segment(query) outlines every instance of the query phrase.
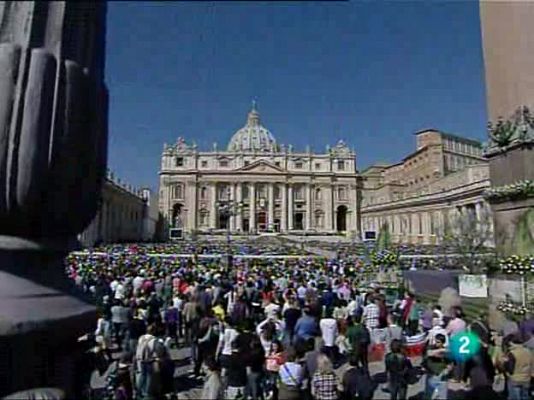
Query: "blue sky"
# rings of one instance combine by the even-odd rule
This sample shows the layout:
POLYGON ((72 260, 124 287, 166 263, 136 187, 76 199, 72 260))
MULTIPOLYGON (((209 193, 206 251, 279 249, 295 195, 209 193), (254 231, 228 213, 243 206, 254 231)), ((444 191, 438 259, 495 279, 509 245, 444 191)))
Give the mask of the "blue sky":
POLYGON ((423 128, 432 127, 484 141, 487 120, 479 21, 477 1, 381 2, 219 2, 110 2, 108 8, 106 80, 110 91, 109 166, 121 179, 133 184, 157 188, 160 157, 164 142, 173 143, 180 135, 209 151, 215 141, 224 148, 232 134, 244 124, 252 99, 256 98, 263 123, 280 142, 302 149, 309 145, 316 151, 324 151, 326 145, 343 138, 357 152, 357 165, 360 170, 377 161, 397 161, 415 148, 413 132, 423 128))

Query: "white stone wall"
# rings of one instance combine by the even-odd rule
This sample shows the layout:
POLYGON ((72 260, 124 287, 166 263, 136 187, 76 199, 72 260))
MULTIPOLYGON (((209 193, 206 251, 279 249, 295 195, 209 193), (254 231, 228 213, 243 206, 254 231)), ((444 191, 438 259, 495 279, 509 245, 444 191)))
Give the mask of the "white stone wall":
POLYGON ((102 201, 96 216, 87 228, 77 238, 84 247, 91 246, 98 242, 109 243, 121 241, 130 241, 135 242, 143 240, 145 233, 145 224, 147 209, 147 205, 141 192, 121 183, 112 177, 108 177, 104 183, 102 190, 102 201))

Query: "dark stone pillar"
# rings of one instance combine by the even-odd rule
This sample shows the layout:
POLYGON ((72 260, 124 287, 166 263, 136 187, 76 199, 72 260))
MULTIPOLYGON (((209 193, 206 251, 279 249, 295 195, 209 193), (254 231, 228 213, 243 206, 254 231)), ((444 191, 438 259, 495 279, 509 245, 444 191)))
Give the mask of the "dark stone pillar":
POLYGON ((102 2, 0 2, 0 396, 26 389, 41 387, 58 387, 70 398, 80 398, 78 379, 82 354, 76 339, 93 328, 95 321, 94 308, 72 293, 70 283, 64 273, 63 258, 76 244, 75 238, 91 221, 97 211, 107 158, 107 91, 104 81, 106 4, 102 2))

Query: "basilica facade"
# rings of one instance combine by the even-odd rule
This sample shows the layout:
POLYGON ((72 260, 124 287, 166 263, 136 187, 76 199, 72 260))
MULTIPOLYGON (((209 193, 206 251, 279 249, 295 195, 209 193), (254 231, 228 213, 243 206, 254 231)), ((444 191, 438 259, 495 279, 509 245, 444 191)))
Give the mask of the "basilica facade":
POLYGON ((173 228, 189 233, 231 232, 235 234, 255 234, 266 232, 321 234, 339 233, 360 234, 358 209, 359 199, 355 152, 341 140, 321 154, 312 152, 309 148, 304 151, 294 151, 292 146, 280 145, 270 131, 262 125, 259 113, 254 104, 244 126, 233 135, 225 149, 219 149, 214 145, 212 151, 202 151, 193 143, 187 143, 182 137, 173 145, 164 145, 161 161, 160 178, 159 208, 168 229, 173 228))

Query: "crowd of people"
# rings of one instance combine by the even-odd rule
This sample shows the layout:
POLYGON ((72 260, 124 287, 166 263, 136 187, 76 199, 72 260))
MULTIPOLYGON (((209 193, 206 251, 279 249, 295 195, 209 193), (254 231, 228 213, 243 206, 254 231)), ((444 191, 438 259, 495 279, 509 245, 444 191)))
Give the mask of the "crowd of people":
POLYGON ((102 252, 107 254, 122 253, 127 249, 138 254, 219 254, 221 251, 244 255, 305 255, 310 254, 305 248, 302 243, 296 243, 285 241, 276 237, 238 238, 234 238, 229 242, 219 240, 208 237, 203 237, 193 240, 184 240, 173 242, 149 243, 100 244, 90 249, 93 252, 102 252))
POLYGON ((468 324, 458 306, 444 311, 439 305, 423 303, 415 294, 400 290, 393 304, 388 304, 384 290, 363 280, 355 265, 335 260, 294 259, 290 260, 242 261, 230 266, 211 260, 147 257, 135 247, 125 247, 120 253, 106 257, 72 255, 67 258, 66 270, 79 290, 90 293, 96 303, 99 317, 94 331, 95 379, 105 377, 106 383, 89 391, 93 398, 134 399, 158 399, 172 396, 185 389, 175 382, 176 360, 171 356, 176 348, 190 349, 191 376, 202 385, 201 399, 313 399, 317 400, 382 398, 405 399, 409 386, 424 379, 424 398, 447 399, 449 378, 465 383, 465 398, 496 398, 492 388, 497 375, 506 378, 506 396, 511 399, 528 398, 532 373, 531 349, 524 344, 533 336, 532 322, 505 333, 504 338, 495 340, 484 316, 468 324), (453 358, 449 349, 450 340, 455 334, 470 329, 480 338, 481 350, 470 360, 461 362, 453 358), (413 337, 424 337, 424 348, 416 359, 408 350, 413 337), (371 361, 380 361, 387 380, 381 382, 370 369, 371 361), (423 360, 414 365, 412 359, 423 360))

